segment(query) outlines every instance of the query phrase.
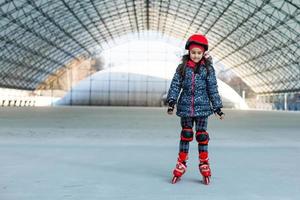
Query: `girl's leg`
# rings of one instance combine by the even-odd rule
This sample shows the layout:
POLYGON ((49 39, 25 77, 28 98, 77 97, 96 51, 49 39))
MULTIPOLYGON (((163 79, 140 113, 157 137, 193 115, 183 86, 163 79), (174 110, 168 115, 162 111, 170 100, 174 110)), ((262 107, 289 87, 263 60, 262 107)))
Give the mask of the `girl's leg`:
POLYGON ((189 146, 189 142, 193 140, 193 129, 192 131, 193 123, 193 119, 188 117, 183 117, 185 118, 181 118, 181 124, 182 128, 180 136, 179 152, 176 166, 174 170, 173 169, 173 174, 174 176, 172 182, 174 183, 185 173, 187 165, 186 164, 186 163, 188 159, 189 146))
POLYGON ((196 139, 198 143, 198 147, 199 157, 200 162, 208 162, 208 149, 209 135, 207 131, 206 133, 207 127, 207 117, 197 117, 196 120, 196 139))
POLYGON ((198 143, 199 159, 200 165, 199 163, 199 168, 201 175, 202 173, 204 183, 207 184, 209 184, 210 180, 211 172, 209 164, 208 151, 209 134, 206 132, 207 126, 207 117, 205 118, 200 118, 200 117, 196 119, 196 139, 198 143))
POLYGON ((184 163, 187 161, 188 157, 189 148, 189 144, 193 139, 193 119, 190 117, 182 117, 181 120, 181 127, 182 127, 180 140, 179 149, 179 158, 183 158, 181 159, 184 163))

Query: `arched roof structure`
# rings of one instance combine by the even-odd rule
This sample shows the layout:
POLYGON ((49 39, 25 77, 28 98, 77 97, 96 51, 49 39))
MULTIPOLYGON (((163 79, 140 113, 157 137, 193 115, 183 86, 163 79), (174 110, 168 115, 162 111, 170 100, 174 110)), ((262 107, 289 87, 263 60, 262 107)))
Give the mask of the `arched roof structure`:
POLYGON ((0 0, 0 87, 33 90, 49 76, 54 74, 57 69, 66 67, 66 63, 83 55, 89 57, 98 53, 109 43, 126 34, 147 31, 156 31, 164 35, 177 38, 184 41, 193 33, 202 33, 208 37, 210 50, 217 60, 235 73, 257 93, 268 93, 300 91, 300 52, 299 48, 300 30, 300 2, 296 0, 257 0, 253 1, 241 0, 225 0, 219 1, 193 0, 52 0, 0 0))

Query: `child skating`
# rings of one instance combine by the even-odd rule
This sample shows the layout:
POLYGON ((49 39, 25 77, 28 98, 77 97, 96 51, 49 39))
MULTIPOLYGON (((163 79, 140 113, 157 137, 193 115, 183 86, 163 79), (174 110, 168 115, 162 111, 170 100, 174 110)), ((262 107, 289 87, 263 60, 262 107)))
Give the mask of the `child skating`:
POLYGON ((177 68, 171 83, 167 98, 168 108, 168 114, 172 114, 176 104, 177 110, 176 115, 180 117, 181 125, 182 128, 180 136, 179 152, 176 166, 173 172, 173 176, 172 183, 176 183, 187 170, 187 164, 189 148, 189 143, 193 140, 194 134, 193 128, 195 123, 195 138, 198 143, 199 159, 199 169, 203 179, 203 184, 209 184, 211 175, 209 163, 208 151, 209 135, 207 131, 207 124, 208 116, 214 113, 219 116, 220 120, 224 118, 224 114, 221 110, 222 106, 222 101, 218 92, 216 76, 211 57, 207 52, 208 48, 208 42, 205 36, 198 34, 194 34, 187 40, 185 47, 188 51, 188 54, 182 57, 182 62, 177 68))

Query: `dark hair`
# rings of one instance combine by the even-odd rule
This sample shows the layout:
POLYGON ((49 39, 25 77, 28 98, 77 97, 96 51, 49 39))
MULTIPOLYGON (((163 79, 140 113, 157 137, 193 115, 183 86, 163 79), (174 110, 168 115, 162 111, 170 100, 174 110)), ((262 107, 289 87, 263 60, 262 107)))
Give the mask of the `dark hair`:
MULTIPOLYGON (((179 72, 183 78, 184 76, 185 78, 185 70, 187 62, 190 60, 190 55, 189 53, 184 55, 183 55, 181 60, 182 62, 183 63, 179 64, 178 68, 179 72)), ((199 73, 202 59, 204 59, 204 57, 203 57, 200 62, 197 63, 195 69, 195 73, 199 73)), ((209 72, 208 65, 205 64, 205 67, 208 75, 209 72)))

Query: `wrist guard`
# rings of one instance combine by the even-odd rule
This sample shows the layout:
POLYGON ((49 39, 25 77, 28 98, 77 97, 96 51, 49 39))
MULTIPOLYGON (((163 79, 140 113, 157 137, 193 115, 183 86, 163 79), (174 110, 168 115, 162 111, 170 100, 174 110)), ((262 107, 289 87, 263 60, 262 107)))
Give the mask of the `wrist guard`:
POLYGON ((224 114, 221 110, 221 108, 219 108, 214 111, 214 112, 218 114, 220 116, 224 115, 224 114))

